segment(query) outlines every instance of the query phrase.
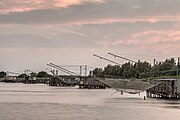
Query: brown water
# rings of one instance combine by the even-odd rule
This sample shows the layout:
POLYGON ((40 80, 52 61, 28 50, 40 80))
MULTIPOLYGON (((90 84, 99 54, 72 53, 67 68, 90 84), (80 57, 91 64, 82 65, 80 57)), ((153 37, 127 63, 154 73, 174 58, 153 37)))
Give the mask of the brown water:
POLYGON ((143 96, 135 95, 126 95, 128 94, 121 95, 120 93, 114 94, 112 89, 94 90, 80 89, 68 87, 64 88, 60 87, 50 87, 46 85, 31 85, 12 83, 14 84, 6 83, 0 83, 0 120, 156 120, 154 119, 161 120, 180 120, 180 101, 172 101, 152 99, 143 100, 143 96))

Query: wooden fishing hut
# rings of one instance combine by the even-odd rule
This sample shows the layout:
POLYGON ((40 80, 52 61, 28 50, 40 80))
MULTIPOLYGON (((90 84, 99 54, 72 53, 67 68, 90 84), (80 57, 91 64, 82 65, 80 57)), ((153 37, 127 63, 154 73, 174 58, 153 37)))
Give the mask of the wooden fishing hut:
POLYGON ((147 97, 154 98, 172 99, 180 99, 180 79, 173 78, 171 79, 159 79, 155 80, 159 83, 157 85, 147 90, 147 97))

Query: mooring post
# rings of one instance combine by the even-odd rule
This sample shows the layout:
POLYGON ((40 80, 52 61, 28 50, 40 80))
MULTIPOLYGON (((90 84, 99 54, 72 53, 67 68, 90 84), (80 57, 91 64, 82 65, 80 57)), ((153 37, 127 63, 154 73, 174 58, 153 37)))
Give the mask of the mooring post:
POLYGON ((146 100, 146 97, 144 95, 144 100, 146 100))

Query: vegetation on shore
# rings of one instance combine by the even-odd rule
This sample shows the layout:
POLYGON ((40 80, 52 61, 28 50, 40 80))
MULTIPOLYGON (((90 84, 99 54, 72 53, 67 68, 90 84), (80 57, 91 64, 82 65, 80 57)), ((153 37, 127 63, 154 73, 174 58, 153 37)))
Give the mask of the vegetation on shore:
POLYGON ((2 78, 6 76, 6 72, 2 71, 0 73, 0 78, 2 78))
MULTIPOLYGON (((37 73, 33 72, 27 75, 26 73, 20 73, 22 74, 18 75, 18 78, 24 78, 29 76, 33 77, 44 78, 49 78, 53 76, 44 71, 41 71, 37 73)), ((3 71, 1 71, 0 74, 0 78, 6 77, 7 75, 7 73, 3 71)))
POLYGON ((100 68, 95 68, 92 72, 93 76, 100 77, 111 77, 116 78, 117 76, 123 78, 148 78, 148 79, 156 77, 161 78, 170 78, 177 77, 177 75, 180 79, 180 76, 178 76, 180 71, 180 64, 178 60, 177 64, 174 58, 169 58, 171 59, 166 59, 166 60, 161 62, 157 62, 153 65, 146 61, 142 62, 139 60, 138 62, 134 63, 127 62, 127 63, 120 65, 122 66, 116 65, 107 65, 104 69, 100 68))

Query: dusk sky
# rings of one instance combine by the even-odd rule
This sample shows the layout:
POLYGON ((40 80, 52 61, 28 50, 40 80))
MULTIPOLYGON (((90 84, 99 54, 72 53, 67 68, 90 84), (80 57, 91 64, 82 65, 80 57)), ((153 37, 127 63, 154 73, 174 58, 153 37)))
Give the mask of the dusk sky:
POLYGON ((17 71, 28 69, 36 70, 45 69, 47 63, 52 62, 61 65, 75 65, 86 64, 92 67, 101 67, 109 63, 96 58, 91 54, 95 53, 124 64, 125 61, 117 59, 107 55, 108 51, 116 54, 136 60, 140 59, 152 62, 154 58, 161 61, 167 58, 176 57, 174 58, 180 57, 180 0, 0 0, 0 70, 17 71))

